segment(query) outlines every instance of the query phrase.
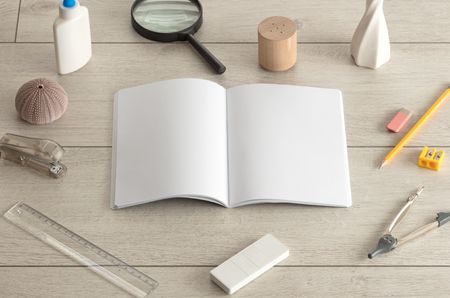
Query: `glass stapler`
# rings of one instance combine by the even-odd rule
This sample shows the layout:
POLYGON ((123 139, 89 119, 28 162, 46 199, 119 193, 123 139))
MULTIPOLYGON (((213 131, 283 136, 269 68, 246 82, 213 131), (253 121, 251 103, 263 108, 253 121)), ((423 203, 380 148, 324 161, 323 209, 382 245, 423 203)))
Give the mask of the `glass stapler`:
POLYGON ((407 235, 402 238, 397 238, 392 235, 392 232, 394 229, 401 221, 406 215, 410 209, 412 205, 418 198, 424 189, 423 185, 414 193, 409 196, 406 203, 398 213, 385 231, 383 236, 379 240, 378 244, 376 248, 373 252, 369 253, 368 256, 371 259, 380 254, 387 253, 404 244, 409 241, 417 238, 437 228, 450 221, 450 212, 438 212, 436 219, 432 222, 427 224, 419 228, 407 235))
POLYGON ((64 150, 61 145, 51 140, 26 137, 12 134, 5 134, 0 140, 0 159, 11 161, 23 166, 29 167, 53 178, 58 178, 63 177, 67 170, 66 166, 60 162, 64 154, 64 150))

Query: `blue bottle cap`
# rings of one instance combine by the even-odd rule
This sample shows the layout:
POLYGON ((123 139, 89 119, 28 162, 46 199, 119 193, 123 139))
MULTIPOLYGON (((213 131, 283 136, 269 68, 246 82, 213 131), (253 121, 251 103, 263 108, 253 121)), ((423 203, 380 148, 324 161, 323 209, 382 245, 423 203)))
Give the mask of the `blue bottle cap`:
POLYGON ((77 0, 64 0, 63 2, 63 6, 67 8, 71 8, 76 6, 77 2, 77 0))

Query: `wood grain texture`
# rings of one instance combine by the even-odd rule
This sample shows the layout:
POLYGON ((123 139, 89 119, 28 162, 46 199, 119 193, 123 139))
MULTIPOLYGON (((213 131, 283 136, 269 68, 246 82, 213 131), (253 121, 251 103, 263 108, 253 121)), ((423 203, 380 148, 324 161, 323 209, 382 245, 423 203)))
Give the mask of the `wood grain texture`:
MULTIPOLYGON (((393 252, 389 256, 368 260, 367 253, 374 248, 385 227, 403 204, 410 192, 423 183, 426 187, 423 195, 395 235, 401 236, 421 225, 434 220, 437 212, 449 210, 445 194, 450 193, 450 168, 445 168, 439 173, 419 168, 415 163, 420 148, 407 149, 400 155, 392 166, 381 171, 376 170, 376 165, 386 151, 382 148, 351 148, 349 152, 352 189, 354 201, 352 208, 325 208, 287 204, 257 205, 228 209, 215 204, 186 199, 174 199, 114 211, 109 208, 109 197, 111 150, 107 148, 69 148, 63 161, 68 167, 68 176, 60 180, 52 180, 10 163, 3 163, 0 167, 0 179, 2 183, 0 195, 0 209, 3 213, 17 201, 23 200, 50 217, 102 247, 123 258, 126 262, 137 265, 217 265, 267 233, 272 233, 290 248, 291 253, 284 265, 344 265, 349 266, 416 265, 450 265, 448 250, 450 243, 450 226, 445 226, 393 252)), ((69 265, 75 264, 4 220, 0 220, 0 265, 69 265)))
MULTIPOLYGON (((349 42, 358 23, 363 14, 365 3, 359 0, 323 0, 319 1, 299 0, 294 1, 284 0, 280 1, 274 0, 229 0, 225 1, 213 0, 203 0, 204 14, 204 24, 196 36, 201 40, 208 42, 257 42, 257 25, 266 17, 278 15, 300 20, 302 25, 299 35, 299 42, 349 42)), ((385 1, 385 12, 390 31, 391 41, 396 42, 450 42, 448 10, 450 12, 450 2, 439 0, 397 0, 395 1, 385 1)), ((85 0, 81 2, 90 9, 93 42, 141 42, 145 40, 137 35, 130 26, 130 9, 132 1, 128 0, 103 1, 99 0, 85 0)), ((52 24, 57 15, 57 1, 49 0, 22 0, 21 16, 19 25, 18 42, 49 42, 53 40, 52 33, 52 24)))
MULTIPOLYGON (((343 90, 348 144, 352 146, 394 146, 403 134, 386 133, 386 125, 399 109, 403 107, 413 111, 412 124, 419 118, 449 84, 449 67, 445 61, 450 61, 450 44, 409 45, 399 44, 392 47, 392 61, 377 71, 355 67, 351 59, 348 45, 335 44, 329 45, 299 45, 297 65, 289 71, 278 73, 264 71, 258 65, 257 44, 221 45, 208 45, 212 52, 222 59, 228 70, 223 76, 214 75, 207 64, 186 44, 98 44, 94 46, 94 57, 86 67, 68 76, 56 76, 55 71, 54 50, 51 44, 2 44, 0 48, 0 63, 4 71, 0 73, 0 127, 7 132, 53 138, 66 146, 111 146, 113 96, 119 89, 166 79, 186 77, 197 77, 212 80, 227 87, 248 83, 280 83, 335 88, 343 90), (67 112, 59 121, 47 126, 30 126, 20 120, 15 112, 13 101, 18 88, 26 81, 38 77, 45 77, 58 81, 69 93, 69 107, 67 112)), ((450 103, 443 106, 409 145, 450 146, 450 117, 446 117, 450 111, 450 103)))
MULTIPOLYGON (((390 166, 381 171, 375 170, 380 161, 403 134, 389 134, 384 127, 400 108, 407 108, 414 113, 410 126, 450 83, 448 62, 450 58, 450 2, 443 0, 405 0, 385 1, 385 11, 392 43, 392 60, 377 71, 355 67, 350 57, 349 43, 364 9, 364 0, 245 0, 201 0, 204 8, 204 25, 196 35, 229 68, 223 76, 214 75, 207 64, 185 43, 160 44, 149 42, 136 34, 130 24, 130 7, 133 0, 81 0, 90 10, 94 57, 84 69, 66 76, 56 76, 52 31, 52 24, 57 15, 58 0, 0 0, 0 135, 7 132, 54 139, 68 147, 63 161, 69 168, 68 176, 60 180, 53 180, 13 164, 0 161, 0 215, 18 201, 22 200, 90 240, 157 279, 161 284, 153 297, 228 297, 209 280, 209 270, 267 233, 272 233, 290 248, 291 254, 282 264, 237 293, 235 297, 448 297, 450 266, 450 226, 444 226, 384 256, 369 261, 367 255, 410 192, 420 185, 425 185, 425 191, 395 234, 401 236, 434 219, 437 212, 450 210, 450 167, 445 163, 441 173, 418 168, 416 161, 422 145, 450 147, 450 103, 446 104, 390 166), (351 208, 327 208, 283 204, 257 205, 228 209, 209 203, 191 200, 175 199, 114 211, 109 209, 113 94, 120 89, 161 80, 194 76, 212 80, 227 87, 248 83, 278 83, 337 88, 343 91, 350 164, 353 204, 351 208), (280 73, 265 72, 258 65, 256 24, 271 15, 282 15, 300 21, 297 65, 289 71, 280 73), (19 119, 14 107, 14 98, 18 88, 26 81, 42 76, 59 81, 69 94, 69 109, 62 119, 47 126, 30 126, 19 119), (19 3, 21 3, 16 45, 15 40, 19 3)), ((0 297, 122 297, 126 294, 6 221, 0 218, 0 297)))
POLYGON ((0 0, 0 42, 14 42, 16 33, 17 21, 19 6, 19 0, 0 0))
MULTIPOLYGON (((447 297, 450 290, 448 279, 450 268, 446 267, 434 268, 361 268, 304 268, 276 267, 233 295, 233 297, 349 297, 447 297)), ((57 268, 0 268, 0 287, 5 297, 128 297, 126 293, 103 280, 85 268, 57 268)), ((230 297, 209 280, 209 271, 213 268, 138 268, 159 281, 160 285, 150 297, 230 297)))
POLYGON ((258 26, 258 50, 259 64, 264 68, 271 71, 285 71, 294 66, 297 59, 297 29, 298 25, 293 21, 285 17, 276 16, 264 19, 258 26))

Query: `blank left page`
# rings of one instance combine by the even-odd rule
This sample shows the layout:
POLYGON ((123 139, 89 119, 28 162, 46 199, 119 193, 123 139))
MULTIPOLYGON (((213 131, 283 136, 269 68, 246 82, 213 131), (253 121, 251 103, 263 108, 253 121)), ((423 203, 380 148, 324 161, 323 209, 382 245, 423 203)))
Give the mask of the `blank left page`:
POLYGON ((201 199, 215 202, 227 206, 228 195, 227 190, 227 163, 226 92, 222 86, 209 81, 197 79, 176 79, 120 90, 115 96, 114 137, 112 183, 112 208, 119 208, 174 197, 184 197, 201 199))

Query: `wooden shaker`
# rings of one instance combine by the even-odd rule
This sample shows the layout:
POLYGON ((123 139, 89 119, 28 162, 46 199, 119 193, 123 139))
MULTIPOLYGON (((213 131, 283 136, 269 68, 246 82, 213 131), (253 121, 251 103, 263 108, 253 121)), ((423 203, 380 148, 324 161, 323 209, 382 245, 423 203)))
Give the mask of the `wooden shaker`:
POLYGON ((259 63, 264 69, 272 71, 285 71, 295 65, 297 58, 297 24, 288 18, 280 16, 273 16, 265 19, 258 25, 258 41, 259 63))

